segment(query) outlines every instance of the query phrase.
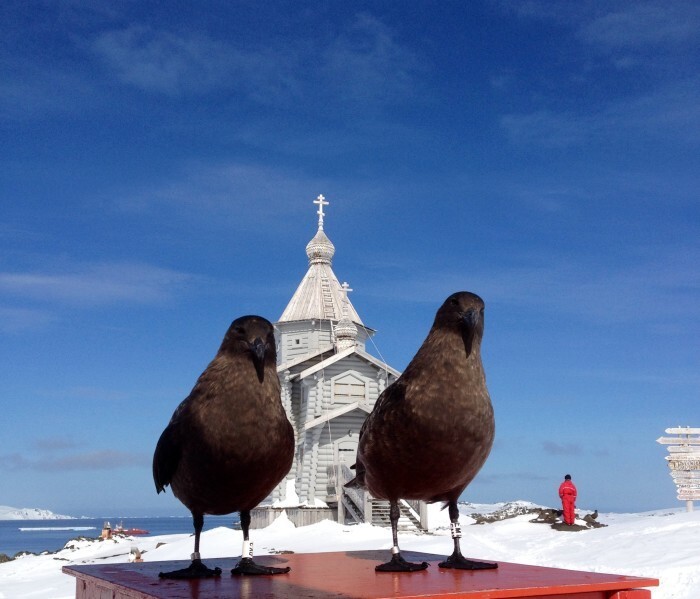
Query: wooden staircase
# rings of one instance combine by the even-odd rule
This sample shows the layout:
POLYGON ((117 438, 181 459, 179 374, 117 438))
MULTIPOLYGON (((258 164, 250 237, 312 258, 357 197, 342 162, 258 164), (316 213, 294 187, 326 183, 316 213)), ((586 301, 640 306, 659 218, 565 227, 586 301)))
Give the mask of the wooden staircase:
MULTIPOLYGON (((389 501, 375 498, 370 495, 368 491, 358 488, 346 488, 342 486, 338 489, 341 502, 345 512, 345 521, 358 523, 369 522, 376 526, 391 527, 389 501)), ((397 529, 404 531, 423 532, 427 530, 427 523, 422 522, 421 513, 425 506, 424 502, 399 500, 400 515, 397 529)), ((346 481, 352 479, 354 473, 344 465, 338 479, 346 481)))
MULTIPOLYGON (((399 500, 400 515, 398 525, 398 530, 417 532, 422 530, 419 514, 404 500, 399 500)), ((379 526, 383 526, 390 527, 391 525, 389 511, 390 513, 390 505, 388 501, 377 499, 372 499, 372 524, 379 526)))

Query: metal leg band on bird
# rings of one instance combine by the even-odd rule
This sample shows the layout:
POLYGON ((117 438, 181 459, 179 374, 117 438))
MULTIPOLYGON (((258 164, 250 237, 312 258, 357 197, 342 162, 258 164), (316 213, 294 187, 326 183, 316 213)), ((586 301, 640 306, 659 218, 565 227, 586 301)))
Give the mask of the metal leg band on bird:
POLYGON ((235 576, 244 575, 271 575, 288 573, 290 570, 289 566, 283 568, 262 566, 254 562, 252 558, 253 554, 253 545, 249 540, 249 528, 251 519, 249 511, 241 511, 240 516, 241 527, 244 535, 243 547, 241 559, 237 565, 231 570, 231 574, 235 576))
POLYGON ((430 565, 426 562, 416 563, 407 562, 401 555, 398 545, 398 522, 400 514, 400 510, 397 501, 390 501, 390 519, 392 528, 393 544, 391 551, 392 557, 390 561, 375 567, 375 571, 380 572, 410 572, 424 570, 430 565))
POLYGON ((169 572, 160 572, 158 577, 169 579, 192 579, 218 577, 222 572, 220 568, 211 569, 202 563, 199 549, 200 537, 204 521, 203 515, 198 513, 193 515, 193 521, 195 532, 195 541, 194 550, 191 556, 191 564, 186 568, 169 572))
POLYGON ((444 561, 439 563, 440 568, 471 570, 494 569, 498 567, 497 563, 484 562, 469 560, 462 555, 460 547, 461 530, 459 522, 459 512, 456 500, 449 502, 449 511, 451 522, 451 530, 454 543, 454 549, 453 554, 444 561))
POLYGON ((243 542, 243 546, 241 554, 242 559, 243 558, 247 557, 252 559, 253 555, 253 544, 251 541, 245 540, 243 542))

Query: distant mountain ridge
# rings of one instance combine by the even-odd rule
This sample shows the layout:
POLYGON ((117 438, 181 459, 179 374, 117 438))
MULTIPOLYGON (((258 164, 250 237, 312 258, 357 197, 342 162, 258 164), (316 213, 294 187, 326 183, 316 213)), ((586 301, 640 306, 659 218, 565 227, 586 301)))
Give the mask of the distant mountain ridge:
POLYGON ((72 519, 72 516, 56 514, 48 510, 36 508, 16 508, 8 506, 0 506, 0 520, 47 520, 68 519, 72 519))

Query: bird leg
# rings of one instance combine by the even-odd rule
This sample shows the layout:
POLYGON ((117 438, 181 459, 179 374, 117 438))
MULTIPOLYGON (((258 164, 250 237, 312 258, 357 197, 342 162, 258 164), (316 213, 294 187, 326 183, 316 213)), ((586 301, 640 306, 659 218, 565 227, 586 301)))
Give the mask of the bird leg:
POLYGON ((217 567, 213 569, 209 568, 202 563, 199 551, 200 536, 203 526, 203 514, 199 513, 193 513, 193 519, 195 534, 194 550, 191 564, 186 568, 169 572, 160 572, 158 577, 170 579, 191 579, 217 577, 221 574, 221 569, 217 567))
POLYGON ((250 513, 247 509, 240 512, 240 521, 244 539, 241 559, 237 565, 231 570, 231 575, 266 575, 283 574, 290 571, 290 567, 279 568, 262 566, 255 563, 252 558, 253 554, 253 546, 249 539, 250 513))
POLYGON ((454 550, 451 556, 444 561, 439 563, 439 568, 450 568, 468 570, 493 569, 498 567, 497 563, 482 562, 466 559, 461 553, 460 546, 461 530, 459 522, 459 511, 456 501, 449 501, 449 513, 451 524, 451 531, 454 544, 454 550))
POLYGON ((407 562, 401 555, 398 545, 398 522, 400 514, 399 506, 397 501, 390 501, 390 518, 392 530, 393 544, 391 561, 376 566, 375 570, 381 572, 412 572, 426 569, 430 565, 426 562, 418 563, 407 562))

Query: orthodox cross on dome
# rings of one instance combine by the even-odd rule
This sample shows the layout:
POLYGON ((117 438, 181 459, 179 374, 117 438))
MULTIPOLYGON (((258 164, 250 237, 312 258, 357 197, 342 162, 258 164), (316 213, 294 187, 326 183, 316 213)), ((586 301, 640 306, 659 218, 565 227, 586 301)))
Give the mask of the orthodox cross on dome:
POLYGON ((346 281, 341 286, 343 294, 343 307, 342 305, 343 312, 344 317, 347 315, 348 297, 348 293, 353 291, 353 290, 346 281))
POLYGON ((319 216, 319 225, 318 223, 319 230, 323 230, 323 220, 324 216, 323 207, 329 205, 329 201, 325 201, 325 197, 320 193, 316 200, 312 201, 319 206, 317 213, 319 216))

